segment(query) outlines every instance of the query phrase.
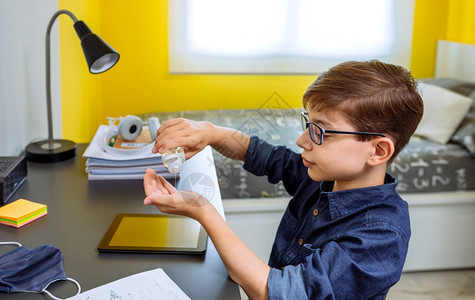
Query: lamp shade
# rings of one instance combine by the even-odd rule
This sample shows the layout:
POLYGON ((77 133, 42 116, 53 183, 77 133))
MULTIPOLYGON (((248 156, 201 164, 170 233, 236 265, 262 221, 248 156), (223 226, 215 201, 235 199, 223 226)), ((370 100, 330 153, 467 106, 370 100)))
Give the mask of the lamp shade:
POLYGON ((109 69, 116 64, 119 59, 119 53, 117 52, 99 37, 91 31, 87 25, 82 21, 78 21, 73 25, 76 31, 80 40, 81 40, 81 44, 90 72, 94 74, 98 74, 103 72, 109 69))

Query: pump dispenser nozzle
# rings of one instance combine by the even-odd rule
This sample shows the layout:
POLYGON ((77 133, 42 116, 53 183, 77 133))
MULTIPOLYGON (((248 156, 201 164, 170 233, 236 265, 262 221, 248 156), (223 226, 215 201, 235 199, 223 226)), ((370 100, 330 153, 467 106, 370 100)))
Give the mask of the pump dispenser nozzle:
POLYGON ((170 173, 178 173, 182 170, 184 161, 185 161, 185 155, 184 150, 181 146, 176 148, 172 148, 165 152, 162 156, 163 163, 168 169, 170 173))

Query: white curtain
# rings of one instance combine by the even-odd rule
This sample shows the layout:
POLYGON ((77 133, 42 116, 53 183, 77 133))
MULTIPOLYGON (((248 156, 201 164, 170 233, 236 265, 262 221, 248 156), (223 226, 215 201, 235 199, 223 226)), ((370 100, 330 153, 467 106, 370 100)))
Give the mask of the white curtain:
POLYGON ((414 0, 256 0, 176 0, 170 2, 170 22, 169 43, 170 73, 313 73, 320 72, 339 62, 351 59, 371 59, 375 58, 409 67, 412 41, 414 0))

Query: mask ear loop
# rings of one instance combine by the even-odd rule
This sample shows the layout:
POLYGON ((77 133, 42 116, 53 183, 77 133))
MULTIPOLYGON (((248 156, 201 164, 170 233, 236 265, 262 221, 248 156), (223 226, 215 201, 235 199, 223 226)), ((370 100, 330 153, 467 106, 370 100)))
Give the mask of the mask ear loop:
POLYGON ((78 288, 78 290, 76 294, 69 297, 73 297, 79 295, 81 291, 81 287, 79 283, 75 280, 71 278, 67 277, 66 279, 61 279, 55 280, 51 282, 44 288, 42 292, 46 294, 53 299, 58 300, 63 300, 63 298, 59 298, 55 296, 50 292, 46 290, 50 284, 51 284, 54 282, 64 280, 70 281, 76 284, 78 288))
POLYGON ((0 245, 15 245, 19 247, 23 247, 22 246, 20 243, 16 242, 0 242, 0 245))

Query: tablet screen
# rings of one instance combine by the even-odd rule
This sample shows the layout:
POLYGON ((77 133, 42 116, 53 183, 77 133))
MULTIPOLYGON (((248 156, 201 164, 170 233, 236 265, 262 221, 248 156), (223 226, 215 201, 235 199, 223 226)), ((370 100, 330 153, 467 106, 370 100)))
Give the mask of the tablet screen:
POLYGON ((198 253, 203 252, 206 248, 207 234, 198 222, 190 218, 172 215, 140 214, 118 214, 105 235, 98 248, 100 252, 145 252, 198 253))

